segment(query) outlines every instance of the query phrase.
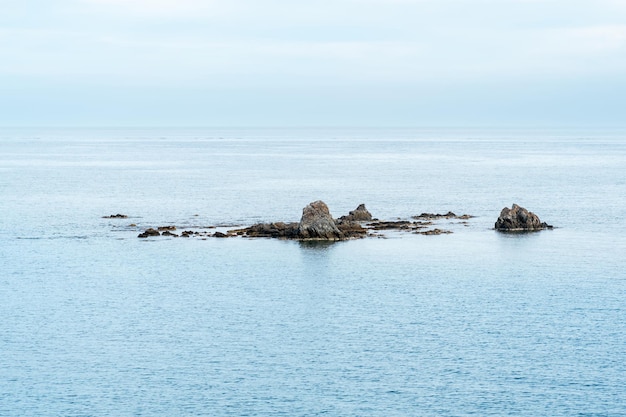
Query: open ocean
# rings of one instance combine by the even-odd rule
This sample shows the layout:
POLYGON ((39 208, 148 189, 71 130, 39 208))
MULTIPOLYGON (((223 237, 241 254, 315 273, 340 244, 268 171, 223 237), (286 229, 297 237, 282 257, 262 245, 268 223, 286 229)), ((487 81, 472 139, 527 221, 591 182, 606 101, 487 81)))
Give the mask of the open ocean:
POLYGON ((0 129, 0 416, 626 416, 626 130, 426 129, 13 129, 0 129), (174 224, 182 228, 245 226, 264 221, 298 221, 305 205, 321 198, 337 218, 364 203, 374 216, 384 220, 407 219, 422 212, 471 214, 468 224, 444 220, 437 225, 455 233, 435 236, 390 232, 384 237, 317 245, 266 239, 136 238, 147 227, 174 224), (516 202, 556 228, 532 234, 501 234, 492 229, 501 209, 516 202), (103 219, 103 215, 128 214, 128 219, 103 219))

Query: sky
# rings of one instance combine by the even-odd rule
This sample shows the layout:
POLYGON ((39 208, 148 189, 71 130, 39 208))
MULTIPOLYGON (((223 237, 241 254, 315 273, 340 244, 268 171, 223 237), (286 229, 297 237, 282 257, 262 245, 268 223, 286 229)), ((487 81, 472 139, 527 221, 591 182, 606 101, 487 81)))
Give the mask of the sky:
POLYGON ((190 0, 0 0, 0 126, 417 126, 524 126, 541 127, 585 126, 626 127, 626 0, 190 0))

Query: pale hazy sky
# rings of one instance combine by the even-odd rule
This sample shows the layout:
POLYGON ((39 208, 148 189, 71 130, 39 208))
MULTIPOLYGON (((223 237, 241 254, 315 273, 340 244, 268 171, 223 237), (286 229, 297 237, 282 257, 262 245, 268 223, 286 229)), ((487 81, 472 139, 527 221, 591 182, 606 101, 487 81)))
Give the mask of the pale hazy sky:
POLYGON ((38 125, 123 126, 367 126, 626 126, 626 0, 239 0, 0 0, 0 126, 38 125))

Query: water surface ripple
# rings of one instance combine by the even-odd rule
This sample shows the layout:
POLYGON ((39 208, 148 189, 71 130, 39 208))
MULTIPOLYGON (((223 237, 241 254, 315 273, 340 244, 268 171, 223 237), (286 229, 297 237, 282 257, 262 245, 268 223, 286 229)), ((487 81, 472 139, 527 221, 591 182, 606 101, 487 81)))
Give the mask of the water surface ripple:
POLYGON ((626 135, 622 132, 497 130, 331 129, 29 130, 0 130, 0 358, 0 416, 317 416, 626 416, 626 220, 626 135), (448 210, 476 215, 467 227, 456 225, 454 234, 437 236, 401 235, 321 245, 261 239, 137 239, 132 223, 140 227, 165 223, 210 225, 298 219, 303 206, 316 199, 325 200, 336 217, 364 202, 375 216, 387 219, 448 210), (529 208, 557 229, 525 235, 503 235, 491 230, 501 208, 514 202, 529 208), (130 219, 102 219, 115 212, 129 214, 130 219))

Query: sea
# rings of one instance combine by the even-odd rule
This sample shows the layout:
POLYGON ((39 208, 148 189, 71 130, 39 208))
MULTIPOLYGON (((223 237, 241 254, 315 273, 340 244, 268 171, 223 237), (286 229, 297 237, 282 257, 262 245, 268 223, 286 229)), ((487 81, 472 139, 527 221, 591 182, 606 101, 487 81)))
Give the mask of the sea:
POLYGON ((436 128, 4 128, 0 130, 0 416, 626 416, 626 129, 436 128), (363 204, 380 220, 406 220, 422 213, 452 213, 475 216, 468 220, 440 219, 432 226, 454 233, 428 236, 405 231, 383 231, 366 239, 322 243, 236 237, 136 237, 145 228, 172 225, 180 230, 226 230, 264 222, 297 222, 308 202, 323 200, 336 218, 363 204), (501 209, 516 203, 555 227, 541 232, 508 234, 493 230, 501 209), (105 218, 120 213, 127 218, 105 218))

